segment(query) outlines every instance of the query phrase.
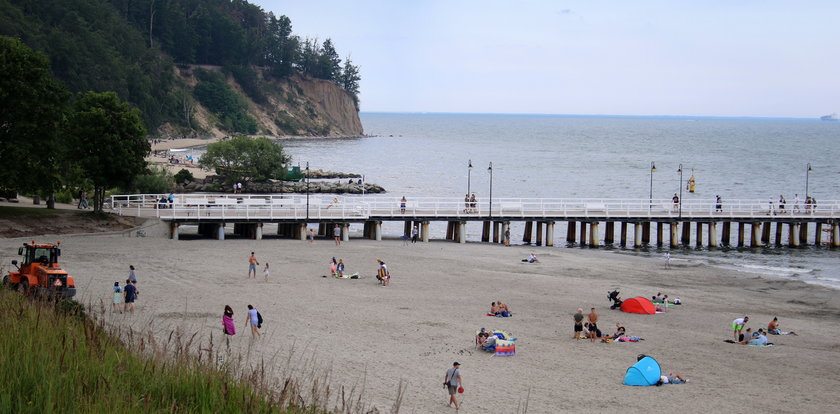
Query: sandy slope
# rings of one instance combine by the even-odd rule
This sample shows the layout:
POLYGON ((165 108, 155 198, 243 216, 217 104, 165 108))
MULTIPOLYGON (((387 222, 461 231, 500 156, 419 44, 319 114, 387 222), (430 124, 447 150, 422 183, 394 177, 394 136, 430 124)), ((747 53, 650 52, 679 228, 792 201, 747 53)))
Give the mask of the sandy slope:
MULTIPOLYGON (((456 360, 462 363, 466 391, 462 413, 510 413, 527 400, 530 413, 619 411, 624 412, 680 411, 691 412, 832 412, 840 402, 838 365, 840 321, 839 292, 796 282, 762 279, 679 261, 674 269, 664 270, 661 261, 589 249, 537 248, 542 264, 520 263, 531 248, 443 242, 403 246, 401 241, 378 242, 354 239, 338 248, 326 239, 312 245, 292 240, 172 240, 110 236, 62 237, 64 266, 76 277, 84 302, 109 301, 112 282, 125 279, 129 263, 139 268, 141 312, 132 316, 114 315, 113 322, 143 329, 151 322, 162 337, 173 327, 205 336, 221 332, 219 317, 225 303, 235 308, 238 333, 231 342, 244 351, 251 346, 252 358, 286 357, 294 346, 296 359, 314 355, 320 364, 330 367, 334 384, 358 385, 364 378, 367 398, 381 409, 389 410, 401 379, 409 381, 401 412, 450 413, 442 385, 444 371, 456 360), (647 339, 641 343, 595 344, 571 339, 571 316, 578 307, 599 309, 602 329, 621 321, 631 334, 647 339), (691 384, 641 388, 620 385, 625 370, 641 352, 656 357, 667 370, 677 370, 692 379, 691 384), (750 314, 753 328, 763 327, 776 314, 785 329, 800 332, 800 336, 770 337, 779 346, 764 349, 726 344, 731 319, 750 314), (662 293, 682 297, 686 304, 654 317, 609 311, 605 292, 617 286, 625 297, 662 293), (497 357, 474 350, 473 333, 480 327, 504 329, 519 337, 516 357, 497 357), (254 304, 265 317, 264 338, 253 342, 243 326, 246 304, 254 304), (323 279, 330 256, 344 258, 349 272, 361 272, 363 280, 323 279), (257 280, 246 280, 247 256, 253 249, 261 263, 270 261, 273 275, 268 283, 262 281, 262 265, 257 280), (373 277, 376 256, 386 260, 393 276, 391 287, 379 287, 373 277), (484 316, 492 300, 509 302, 516 317, 504 319, 484 316)), ((3 263, 8 263, 21 239, 2 239, 3 263)))

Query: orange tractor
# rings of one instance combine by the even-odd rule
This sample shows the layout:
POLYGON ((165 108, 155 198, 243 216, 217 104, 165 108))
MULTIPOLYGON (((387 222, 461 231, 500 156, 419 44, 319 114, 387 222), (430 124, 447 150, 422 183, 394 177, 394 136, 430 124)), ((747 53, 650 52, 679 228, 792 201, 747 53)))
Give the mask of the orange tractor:
POLYGON ((69 298, 75 296, 76 290, 73 278, 59 266, 58 261, 61 251, 59 244, 36 244, 33 239, 32 243, 25 243, 18 249, 18 254, 23 256, 23 262, 18 266, 18 260, 12 260, 11 264, 17 267, 17 271, 10 271, 3 279, 3 284, 20 291, 26 296, 39 294, 58 298, 69 298))

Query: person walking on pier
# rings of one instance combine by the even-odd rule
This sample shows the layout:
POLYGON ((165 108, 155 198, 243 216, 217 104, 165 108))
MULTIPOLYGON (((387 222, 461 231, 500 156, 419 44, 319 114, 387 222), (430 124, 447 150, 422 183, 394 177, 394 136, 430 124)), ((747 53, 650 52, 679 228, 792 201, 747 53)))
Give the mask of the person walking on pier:
POLYGON ((720 196, 718 195, 716 195, 716 199, 715 210, 717 212, 722 212, 722 200, 720 196))
POLYGON ((465 209, 464 208, 464 213, 469 213, 470 211, 470 198, 469 194, 466 194, 465 197, 464 201, 464 205, 465 209))
POLYGON ((673 202, 673 207, 674 211, 678 211, 679 209, 680 200, 676 192, 672 198, 673 202))
POLYGON ((477 200, 474 192, 471 196, 470 199, 470 212, 475 213, 477 212, 477 200))
POLYGON ((797 193, 795 196, 793 210, 794 213, 800 212, 800 199, 797 193))
POLYGON ((780 197, 778 207, 780 214, 783 214, 785 211, 785 207, 786 201, 783 195, 780 195, 780 197))
POLYGON ((406 212, 406 207, 407 201, 405 197, 406 196, 403 196, 400 201, 400 209, 403 214, 406 212))
POLYGON ((775 215, 774 206, 774 202, 772 197, 770 197, 768 201, 769 208, 768 213, 768 215, 775 215))
POLYGON ((248 260, 249 262, 248 278, 250 279, 251 277, 252 272, 253 272, 253 276, 256 280, 256 273, 257 271, 256 266, 260 264, 259 263, 256 258, 255 253, 256 252, 251 252, 251 254, 248 260))

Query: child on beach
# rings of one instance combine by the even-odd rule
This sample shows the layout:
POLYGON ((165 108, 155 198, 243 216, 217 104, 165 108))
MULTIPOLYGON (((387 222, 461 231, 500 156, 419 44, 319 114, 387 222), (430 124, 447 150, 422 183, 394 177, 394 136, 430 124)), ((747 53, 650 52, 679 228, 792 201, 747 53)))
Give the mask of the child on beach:
MULTIPOLYGON (((115 282, 113 288, 113 298, 112 311, 116 312, 118 307, 120 307, 118 305, 122 303, 122 289, 119 284, 119 282, 115 282)), ((120 310, 120 313, 122 313, 122 310, 120 310)))
POLYGON ((269 264, 267 261, 265 264, 265 267, 263 271, 264 277, 264 281, 268 282, 269 278, 270 271, 269 270, 269 264))
POLYGON ((377 260, 379 264, 379 268, 377 272, 377 279, 379 279, 381 286, 389 286, 390 276, 385 262, 378 258, 377 260))

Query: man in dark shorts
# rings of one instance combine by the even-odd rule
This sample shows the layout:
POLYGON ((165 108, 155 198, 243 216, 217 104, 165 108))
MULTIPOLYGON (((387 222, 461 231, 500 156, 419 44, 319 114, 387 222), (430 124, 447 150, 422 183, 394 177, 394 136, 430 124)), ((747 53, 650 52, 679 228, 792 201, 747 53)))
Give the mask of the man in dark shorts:
POLYGON ((127 312, 129 311, 134 312, 135 308, 135 302, 137 294, 136 286, 132 284, 130 280, 126 280, 126 285, 123 290, 124 290, 124 311, 127 312))
POLYGON ((583 321, 584 317, 582 308, 579 308, 573 318, 574 320, 574 330, 573 337, 579 341, 583 328, 583 321))
POLYGON ((456 398, 458 390, 462 385, 462 380, 460 370, 460 365, 458 362, 454 362, 452 368, 447 369, 445 376, 445 384, 450 397, 449 403, 450 407, 454 404, 456 410, 460 408, 456 398))

